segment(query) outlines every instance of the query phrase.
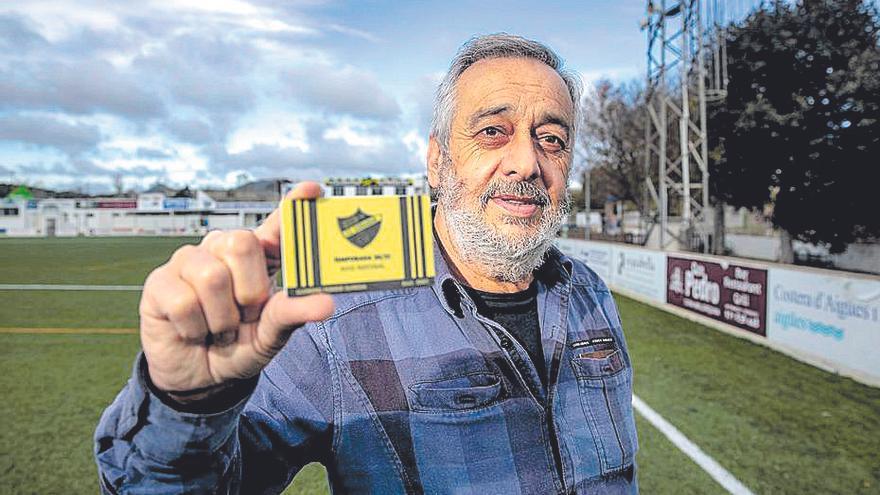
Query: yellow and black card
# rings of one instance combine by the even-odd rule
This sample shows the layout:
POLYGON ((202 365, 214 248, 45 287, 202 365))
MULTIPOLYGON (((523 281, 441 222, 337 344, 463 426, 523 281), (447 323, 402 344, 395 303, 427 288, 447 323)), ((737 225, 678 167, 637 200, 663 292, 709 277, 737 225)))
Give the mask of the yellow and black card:
POLYGON ((428 195, 410 196, 332 197, 313 200, 282 200, 280 207, 282 214, 282 272, 284 288, 290 296, 322 292, 333 293, 421 286, 429 285, 435 275, 430 201, 428 195))

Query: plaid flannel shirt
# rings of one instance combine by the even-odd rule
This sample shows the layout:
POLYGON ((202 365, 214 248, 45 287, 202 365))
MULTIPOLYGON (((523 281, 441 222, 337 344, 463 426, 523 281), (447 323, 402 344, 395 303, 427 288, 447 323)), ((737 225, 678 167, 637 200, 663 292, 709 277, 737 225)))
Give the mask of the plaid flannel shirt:
POLYGON ((637 439, 631 403, 632 370, 616 306, 606 285, 587 266, 552 249, 545 264, 537 271, 539 316, 548 387, 544 388, 525 350, 503 327, 479 315, 438 251, 435 285, 419 288, 335 295, 337 309, 330 319, 300 329, 260 375, 252 394, 228 409, 214 414, 183 413, 165 404, 148 388, 144 356, 138 357, 132 378, 102 416, 95 435, 95 454, 104 493, 276 493, 282 491, 304 465, 316 461, 326 466, 333 493, 472 493, 477 494, 638 493, 635 466, 637 439))

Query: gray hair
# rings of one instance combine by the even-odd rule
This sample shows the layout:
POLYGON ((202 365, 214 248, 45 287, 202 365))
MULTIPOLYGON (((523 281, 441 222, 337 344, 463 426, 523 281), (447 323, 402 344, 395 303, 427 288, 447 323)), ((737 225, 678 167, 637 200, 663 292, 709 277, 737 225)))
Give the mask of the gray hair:
POLYGON ((556 71, 567 86, 574 110, 573 126, 577 126, 580 100, 582 90, 581 81, 577 74, 564 68, 564 61, 547 46, 539 42, 506 33, 498 33, 471 38, 459 50, 442 80, 435 95, 431 128, 431 135, 437 139, 443 151, 447 153, 455 104, 455 87, 462 73, 472 65, 480 60, 498 58, 530 58, 540 61, 556 71))

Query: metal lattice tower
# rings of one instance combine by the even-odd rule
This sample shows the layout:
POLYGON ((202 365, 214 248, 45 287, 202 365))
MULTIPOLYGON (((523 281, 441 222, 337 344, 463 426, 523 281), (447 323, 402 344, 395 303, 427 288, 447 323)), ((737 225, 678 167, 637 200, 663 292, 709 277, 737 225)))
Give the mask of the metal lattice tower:
POLYGON ((645 139, 647 147, 645 157, 647 204, 654 206, 652 213, 659 225, 660 248, 667 248, 675 238, 682 247, 707 250, 712 229, 709 199, 708 139, 706 104, 726 97, 727 79, 725 29, 728 19, 736 18, 749 11, 756 2, 747 0, 648 0, 646 16, 643 25, 647 32, 647 107, 645 139))

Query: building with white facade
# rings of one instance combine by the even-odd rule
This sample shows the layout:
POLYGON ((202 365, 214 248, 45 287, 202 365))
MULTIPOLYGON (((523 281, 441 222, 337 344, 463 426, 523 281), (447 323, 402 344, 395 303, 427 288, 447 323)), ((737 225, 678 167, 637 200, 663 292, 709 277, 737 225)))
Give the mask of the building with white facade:
MULTIPOLYGON (((119 236, 142 235, 202 235, 213 229, 254 228, 276 207, 280 197, 295 184, 288 181, 276 181, 259 194, 247 194, 246 198, 256 197, 260 200, 217 200, 203 191, 186 191, 176 194, 156 190, 145 192, 131 197, 85 198, 53 198, 37 199, 14 197, 0 200, 0 236, 119 236)), ((401 195, 422 194, 428 190, 425 179, 366 178, 362 179, 334 179, 324 181, 325 197, 368 195, 401 195)), ((228 195, 224 192, 215 194, 222 197, 228 195)))
POLYGON ((197 191, 195 198, 169 197, 162 193, 145 193, 133 198, 92 198, 8 200, 1 200, 0 234, 12 236, 84 236, 141 235, 201 235, 212 229, 255 228, 276 206, 276 201, 215 201, 205 194, 197 191))
POLYGON ((428 194, 429 188, 425 177, 415 178, 368 178, 330 178, 324 181, 323 185, 325 197, 346 196, 404 195, 428 194))

